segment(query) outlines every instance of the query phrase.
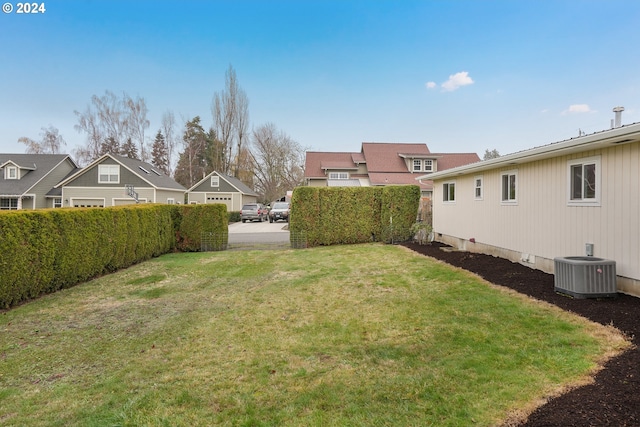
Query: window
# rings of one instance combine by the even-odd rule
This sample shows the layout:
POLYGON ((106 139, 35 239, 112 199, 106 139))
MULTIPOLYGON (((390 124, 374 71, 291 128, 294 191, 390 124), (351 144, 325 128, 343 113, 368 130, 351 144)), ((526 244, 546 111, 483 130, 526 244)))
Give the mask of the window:
POLYGON ((600 198, 600 157, 592 157, 568 162, 568 170, 569 204, 583 204, 598 205, 600 198))
POLYGON ((17 210, 18 208, 18 199, 16 198, 0 198, 0 210, 17 210))
POLYGON ((424 171, 428 172, 432 172, 433 170, 433 160, 424 160, 424 171))
POLYGON ((5 179, 18 179, 18 168, 15 166, 6 166, 5 171, 5 179))
POLYGON ((329 175, 329 179, 349 179, 349 174, 346 172, 330 172, 329 175))
POLYGON ((425 159, 427 160, 415 159, 413 161, 413 171, 419 171, 432 172, 433 170, 433 160, 425 159))
POLYGON ((219 187, 219 176, 214 176, 216 175, 212 176, 211 177, 211 187, 219 187))
POLYGON ((173 198, 168 198, 167 200, 167 204, 170 204, 171 205, 175 204, 175 199, 173 198))
POLYGON ((474 195, 476 200, 482 200, 483 198, 483 177, 475 177, 474 180, 474 189, 475 193, 474 195))
POLYGON ((53 201, 53 206, 54 208, 58 208, 62 207, 62 199, 60 198, 54 198, 53 201))
POLYGON ((443 183, 443 201, 446 202, 451 202, 455 201, 455 182, 451 182, 447 183, 443 183))
POLYGON ((517 203, 517 171, 509 171, 501 175, 502 203, 517 203))
POLYGON ((108 183, 119 184, 119 173, 120 169, 119 165, 99 165, 99 176, 98 183, 108 183))

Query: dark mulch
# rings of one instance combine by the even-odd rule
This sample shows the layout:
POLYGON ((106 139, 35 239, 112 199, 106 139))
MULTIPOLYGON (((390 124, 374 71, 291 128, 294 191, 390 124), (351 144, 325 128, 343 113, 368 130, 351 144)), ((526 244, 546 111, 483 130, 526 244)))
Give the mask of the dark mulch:
POLYGON ((640 351, 638 344, 640 337, 640 298, 619 294, 618 298, 600 299, 573 299, 554 292, 554 276, 507 260, 487 255, 458 251, 445 251, 441 249, 445 245, 435 242, 427 245, 406 243, 405 246, 419 253, 435 258, 477 274, 492 283, 507 287, 540 300, 545 301, 604 325, 611 324, 626 334, 633 342, 634 346, 622 354, 610 360, 596 376, 593 384, 581 387, 555 398, 536 410, 522 426, 534 427, 551 426, 640 426, 640 351))

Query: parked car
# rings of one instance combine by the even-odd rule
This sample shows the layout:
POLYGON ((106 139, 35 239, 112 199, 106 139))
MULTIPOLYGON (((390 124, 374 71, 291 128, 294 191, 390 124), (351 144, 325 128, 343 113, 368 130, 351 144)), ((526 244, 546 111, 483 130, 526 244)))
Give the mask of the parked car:
POLYGON ((268 211, 265 206, 259 203, 244 204, 241 210, 241 221, 243 222, 257 220, 260 222, 262 222, 267 219, 268 215, 268 211))
POLYGON ((275 221, 282 220, 289 221, 289 216, 290 210, 289 203, 285 202, 276 202, 272 207, 269 213, 269 220, 271 223, 275 221))

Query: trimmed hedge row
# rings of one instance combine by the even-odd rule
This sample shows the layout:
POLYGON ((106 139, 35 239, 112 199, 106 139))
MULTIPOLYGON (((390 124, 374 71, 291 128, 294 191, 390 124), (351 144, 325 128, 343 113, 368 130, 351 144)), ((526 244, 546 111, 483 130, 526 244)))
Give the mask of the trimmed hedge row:
POLYGON ((7 308, 23 301, 75 285, 97 276, 120 269, 176 249, 185 251, 199 250, 201 229, 227 233, 227 215, 225 205, 137 205, 102 209, 60 209, 4 212, 0 213, 0 307, 7 308))
POLYGON ((411 186, 358 187, 299 187, 295 189, 292 196, 290 226, 292 243, 304 236, 307 246, 360 243, 375 241, 393 242, 411 239, 411 227, 416 221, 420 197, 419 185, 411 186))

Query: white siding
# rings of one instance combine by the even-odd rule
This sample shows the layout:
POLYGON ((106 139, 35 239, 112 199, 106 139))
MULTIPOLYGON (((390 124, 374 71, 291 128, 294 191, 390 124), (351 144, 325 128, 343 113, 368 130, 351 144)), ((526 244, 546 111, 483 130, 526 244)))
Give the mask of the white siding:
POLYGON ((558 256, 585 255, 585 243, 594 243, 594 256, 615 260, 617 264, 617 275, 640 281, 640 142, 617 146, 516 165, 501 169, 483 171, 483 200, 474 199, 474 179, 478 173, 456 176, 456 203, 442 203, 442 182, 451 182, 451 177, 434 181, 433 223, 435 232, 463 240, 469 248, 468 239, 474 238, 477 243, 520 253, 530 254, 550 260, 558 256), (600 156, 601 190, 600 206, 574 206, 568 204, 568 160, 600 156), (501 204, 501 187, 500 174, 507 170, 518 170, 518 185, 517 204, 512 206, 501 204))

